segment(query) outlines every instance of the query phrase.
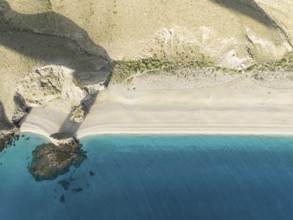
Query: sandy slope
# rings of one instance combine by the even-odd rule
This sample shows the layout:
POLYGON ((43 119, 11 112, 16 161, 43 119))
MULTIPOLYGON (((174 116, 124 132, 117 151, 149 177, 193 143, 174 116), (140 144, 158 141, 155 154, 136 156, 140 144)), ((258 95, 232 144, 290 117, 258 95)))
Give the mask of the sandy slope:
POLYGON ((152 85, 147 88, 135 86, 140 83, 138 79, 132 87, 136 87, 136 90, 127 90, 127 86, 113 86, 101 95, 92 111, 78 132, 78 136, 81 137, 91 134, 124 133, 183 133, 198 134, 205 133, 222 134, 226 133, 247 134, 293 134, 293 120, 292 116, 293 108, 293 91, 273 89, 260 86, 252 80, 240 77, 228 84, 207 88, 172 89, 172 86, 159 90, 153 90, 152 85))
MULTIPOLYGON (((80 138, 88 135, 99 134, 220 134, 280 134, 293 135, 293 89, 273 89, 265 86, 254 80, 249 76, 234 76, 221 84, 212 86, 212 82, 205 78, 197 78, 179 79, 175 76, 166 76, 155 75, 138 77, 129 84, 112 85, 100 94, 93 108, 76 134, 80 138), (205 82, 208 87, 203 86, 205 82), (200 79, 204 82, 199 83, 200 79)), ((30 114, 22 127, 22 131, 31 131, 44 134, 55 133, 64 121, 66 117, 66 112, 51 108, 36 110, 30 114)))
POLYGON ((185 0, 106 0, 49 0, 0 0, 0 27, 1 31, 0 40, 0 73, 1 77, 0 84, 1 91, 0 100, 4 105, 7 117, 11 119, 14 113, 14 106, 13 97, 15 93, 15 89, 23 77, 38 67, 55 64, 66 66, 71 69, 87 72, 92 60, 87 58, 75 49, 80 47, 89 52, 97 51, 99 49, 106 50, 111 58, 116 60, 127 59, 134 60, 141 58, 156 56, 160 59, 212 61, 219 65, 237 68, 248 66, 254 62, 278 60, 292 50, 293 29, 291 0, 281 0, 273 2, 269 0, 199 0, 195 1, 185 0))

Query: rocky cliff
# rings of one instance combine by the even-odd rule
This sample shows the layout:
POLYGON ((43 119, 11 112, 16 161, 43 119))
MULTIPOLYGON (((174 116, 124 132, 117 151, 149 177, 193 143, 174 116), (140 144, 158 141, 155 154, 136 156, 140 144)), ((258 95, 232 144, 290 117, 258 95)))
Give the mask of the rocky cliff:
POLYGON ((11 138, 18 130, 10 121, 6 116, 5 109, 1 101, 0 102, 0 152, 4 149, 4 145, 9 142, 11 138))
MULTIPOLYGON (((74 0, 0 0, 0 50, 1 58, 0 63, 1 87, 0 100, 6 108, 6 117, 10 122, 25 113, 19 111, 14 98, 17 91, 30 106, 44 103, 52 99, 61 102, 67 100, 71 104, 75 102, 71 117, 72 121, 81 122, 88 109, 82 102, 86 101, 91 103, 89 95, 95 97, 101 86, 106 85, 114 67, 114 60, 127 63, 143 60, 155 61, 155 67, 161 67, 167 64, 179 62, 188 63, 199 62, 236 69, 244 69, 256 63, 280 61, 292 51, 293 30, 292 13, 293 6, 290 0, 280 0, 275 3, 268 0, 199 0, 195 1, 183 0, 86 0, 82 1, 74 0), (48 71, 48 65, 54 67, 54 71, 48 71)), ((134 63, 139 66, 132 71, 140 70, 141 64, 134 63)), ((146 62, 143 66, 153 65, 146 62)))

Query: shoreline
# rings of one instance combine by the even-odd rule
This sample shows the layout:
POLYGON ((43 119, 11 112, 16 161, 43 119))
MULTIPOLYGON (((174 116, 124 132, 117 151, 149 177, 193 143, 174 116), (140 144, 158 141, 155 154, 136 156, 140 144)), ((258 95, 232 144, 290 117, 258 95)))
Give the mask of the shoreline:
MULTIPOLYGON (((168 126, 150 126, 146 127, 130 126, 129 127, 125 126, 116 126, 118 127, 110 125, 106 126, 98 126, 90 128, 85 129, 79 132, 77 136, 78 140, 89 137, 105 135, 120 135, 149 136, 156 135, 167 136, 171 135, 178 136, 187 136, 192 135, 196 136, 200 135, 209 136, 215 136, 219 135, 228 136, 282 136, 293 136, 293 126, 277 126, 281 129, 266 129, 266 126, 246 126, 248 125, 238 126, 220 125, 214 126, 200 126, 196 128, 187 126, 179 126, 172 129, 168 128, 168 126)), ((22 129, 20 133, 30 133, 43 136, 52 142, 52 138, 50 138, 48 133, 41 131, 38 129, 22 129)))
MULTIPOLYGON (((107 135, 111 136, 118 135, 132 135, 137 136, 154 135, 167 136, 171 135, 178 136, 190 136, 188 135, 196 136, 200 135, 209 136, 215 136, 219 135, 228 136, 268 136, 275 137, 284 136, 289 137, 293 136, 293 126, 286 126, 288 127, 279 126, 280 129, 264 129, 264 126, 231 126, 227 125, 217 126, 201 126, 196 129, 192 127, 188 128, 188 126, 182 126, 172 129, 173 130, 168 129, 168 126, 150 126, 147 128, 128 126, 130 127, 122 127, 125 129, 121 131, 121 126, 117 127, 109 125, 107 126, 98 126, 86 129, 80 132, 77 138, 80 140, 84 138, 95 136, 107 135), (182 130, 183 127, 186 130, 182 130), (218 129, 221 128, 222 130, 218 129)), ((47 133, 43 132, 39 132, 39 129, 22 129, 20 133, 29 133, 43 136, 44 137, 51 141, 51 139, 47 133)))
POLYGON ((106 135, 229 135, 268 136, 293 136, 293 126, 284 127, 279 126, 280 130, 274 129, 267 129, 263 126, 231 126, 227 125, 219 126, 208 126, 204 125, 204 126, 195 127, 183 126, 174 127, 174 129, 171 129, 167 126, 158 126, 140 127, 134 126, 128 127, 124 126, 122 132, 121 130, 122 126, 117 127, 113 126, 99 126, 86 129, 79 132, 78 138, 81 139, 85 137, 91 136, 106 135))

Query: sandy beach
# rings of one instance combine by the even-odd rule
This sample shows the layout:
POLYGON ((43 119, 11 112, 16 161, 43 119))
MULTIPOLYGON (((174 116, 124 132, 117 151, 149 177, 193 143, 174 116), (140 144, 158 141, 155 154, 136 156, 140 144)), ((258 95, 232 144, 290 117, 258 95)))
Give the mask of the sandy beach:
MULTIPOLYGON (((149 75, 143 74, 134 78, 131 83, 113 84, 99 94, 95 104, 77 132, 77 137, 81 138, 89 135, 110 134, 232 134, 255 135, 293 135, 293 89, 292 82, 279 80, 279 84, 274 82, 275 88, 271 87, 268 79, 260 82, 245 74, 229 75, 221 75, 221 80, 209 76, 205 77, 180 77, 173 75, 149 75)), ((37 133, 47 137, 51 134, 60 131, 60 128, 70 133, 70 124, 63 125, 70 110, 53 104, 49 104, 44 108, 34 108, 21 127, 21 131, 37 133)))

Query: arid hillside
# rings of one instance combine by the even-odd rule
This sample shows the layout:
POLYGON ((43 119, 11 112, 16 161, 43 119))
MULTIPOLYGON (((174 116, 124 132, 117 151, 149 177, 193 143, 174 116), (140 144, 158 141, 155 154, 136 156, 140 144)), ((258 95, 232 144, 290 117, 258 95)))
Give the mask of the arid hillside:
POLYGON ((281 0, 274 3, 268 0, 199 0, 195 1, 185 0, 62 0, 0 0, 0 62, 1 86, 0 100, 3 104, 8 118, 11 119, 15 111, 13 97, 20 80, 35 69, 47 65, 58 65, 65 66, 75 71, 77 80, 89 73, 103 74, 110 71, 112 60, 135 60, 154 57, 158 60, 179 61, 185 62, 194 61, 208 62, 225 67, 243 69, 255 63, 280 60, 292 51, 293 32, 293 5, 290 0, 281 0), (99 59, 108 60, 108 65, 99 59))

